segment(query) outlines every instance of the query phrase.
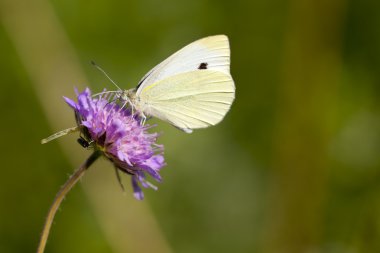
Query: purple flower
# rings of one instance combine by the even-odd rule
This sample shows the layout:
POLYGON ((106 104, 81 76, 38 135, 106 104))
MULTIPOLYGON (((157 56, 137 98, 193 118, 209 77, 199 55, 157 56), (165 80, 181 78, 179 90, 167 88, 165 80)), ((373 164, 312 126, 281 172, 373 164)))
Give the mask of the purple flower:
POLYGON ((92 97, 88 88, 81 93, 77 92, 77 103, 70 99, 65 97, 64 98, 68 105, 74 109, 78 125, 86 141, 90 143, 92 147, 101 151, 105 157, 111 161, 116 168, 131 175, 134 194, 135 198, 142 200, 144 196, 139 184, 146 188, 150 187, 157 190, 155 186, 146 181, 146 172, 157 181, 161 182, 160 170, 165 164, 163 154, 163 146, 155 143, 158 136, 158 133, 148 133, 149 125, 141 125, 140 119, 136 115, 132 115, 129 109, 125 107, 121 108, 116 102, 110 102, 108 96, 102 96, 92 97))

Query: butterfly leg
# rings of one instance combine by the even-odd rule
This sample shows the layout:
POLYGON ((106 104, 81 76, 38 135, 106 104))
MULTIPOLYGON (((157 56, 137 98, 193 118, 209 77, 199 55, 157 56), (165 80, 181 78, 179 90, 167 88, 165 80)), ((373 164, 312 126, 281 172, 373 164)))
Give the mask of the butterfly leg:
POLYGON ((120 96, 117 94, 112 97, 112 95, 107 99, 108 101, 104 106, 104 108, 108 105, 115 102, 115 101, 119 100, 120 96))
POLYGON ((126 105, 128 102, 129 101, 125 101, 122 106, 121 106, 119 110, 121 111, 126 105))
POLYGON ((141 119, 142 117, 141 124, 143 126, 144 126, 147 118, 145 115, 146 114, 141 113, 141 119))
POLYGON ((133 104, 131 103, 130 102, 131 110, 131 115, 134 116, 135 110, 135 108, 133 104))

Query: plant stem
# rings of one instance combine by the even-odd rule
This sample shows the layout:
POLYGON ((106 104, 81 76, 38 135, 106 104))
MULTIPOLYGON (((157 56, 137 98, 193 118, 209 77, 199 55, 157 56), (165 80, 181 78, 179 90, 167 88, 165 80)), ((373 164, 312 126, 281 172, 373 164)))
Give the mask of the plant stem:
POLYGON ((101 155, 101 151, 95 151, 70 177, 66 182, 61 188, 57 194, 51 206, 46 219, 41 237, 37 251, 37 253, 43 253, 45 248, 46 244, 50 231, 50 229, 56 213, 62 201, 66 195, 71 189, 79 180, 84 174, 84 173, 95 160, 101 155))

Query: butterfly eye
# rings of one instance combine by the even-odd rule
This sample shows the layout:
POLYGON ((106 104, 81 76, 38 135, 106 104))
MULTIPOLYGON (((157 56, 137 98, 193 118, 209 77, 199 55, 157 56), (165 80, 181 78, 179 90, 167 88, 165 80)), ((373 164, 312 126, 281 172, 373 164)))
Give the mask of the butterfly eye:
POLYGON ((200 69, 207 69, 208 63, 203 62, 203 63, 200 64, 198 68, 198 69, 202 70, 200 69))

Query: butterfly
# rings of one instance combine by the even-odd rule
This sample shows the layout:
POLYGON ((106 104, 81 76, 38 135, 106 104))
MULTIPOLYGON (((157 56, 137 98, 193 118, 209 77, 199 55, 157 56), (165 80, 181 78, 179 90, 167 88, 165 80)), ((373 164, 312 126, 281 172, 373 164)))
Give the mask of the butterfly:
POLYGON ((145 122, 146 116, 153 116, 169 123, 187 133, 191 133, 195 129, 204 128, 218 124, 225 116, 230 109, 235 97, 235 85, 230 73, 230 50, 228 37, 224 35, 216 35, 200 39, 184 47, 170 56, 152 69, 143 77, 135 88, 127 90, 122 90, 114 91, 120 100, 131 105, 132 109, 137 111, 145 122))

